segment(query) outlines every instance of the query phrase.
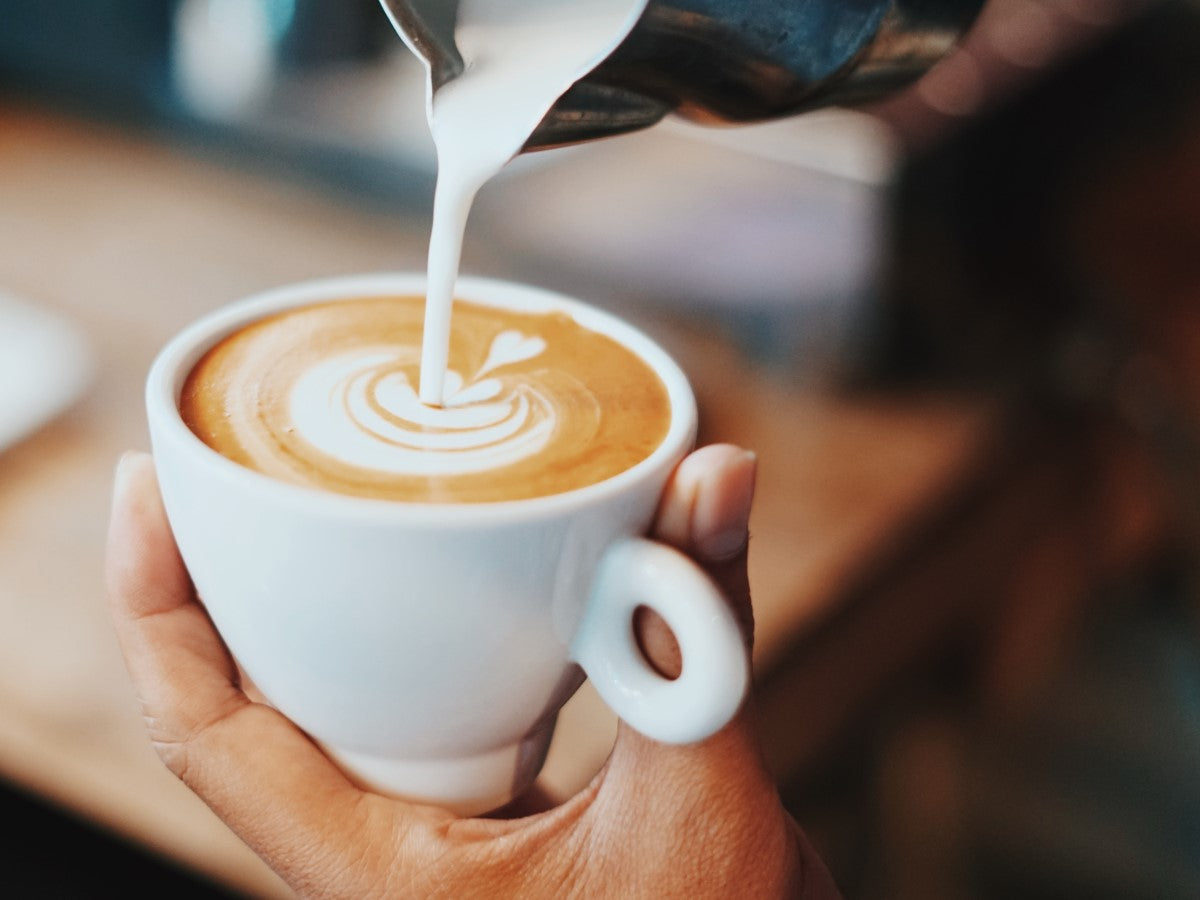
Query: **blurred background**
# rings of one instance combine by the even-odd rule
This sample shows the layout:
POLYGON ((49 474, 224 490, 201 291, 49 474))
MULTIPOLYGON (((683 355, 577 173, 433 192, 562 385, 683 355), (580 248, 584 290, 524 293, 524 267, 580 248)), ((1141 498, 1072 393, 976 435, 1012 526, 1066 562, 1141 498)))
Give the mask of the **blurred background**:
MULTIPOLYGON (((637 320, 677 355, 697 387, 704 441, 734 440, 759 452, 761 473, 750 565, 758 623, 756 670, 764 742, 785 797, 850 897, 1200 897, 1200 443, 1200 5, 1192 0, 991 0, 958 49, 914 87, 865 109, 822 111, 758 126, 709 129, 675 120, 623 138, 520 157, 481 194, 468 229, 463 271, 525 280, 572 293, 637 320)), ((111 467, 123 449, 146 446, 140 388, 152 355, 186 321, 242 295, 285 282, 354 271, 423 268, 435 170, 424 118, 422 71, 372 0, 0 0, 0 622, 0 817, 17 836, 0 854, 13 895, 106 896, 133 883, 182 895, 286 896, 281 884, 153 759, 104 612, 101 566, 111 467)), ((592 775, 612 743, 612 717, 586 689, 565 713, 546 777, 565 792, 592 775)))

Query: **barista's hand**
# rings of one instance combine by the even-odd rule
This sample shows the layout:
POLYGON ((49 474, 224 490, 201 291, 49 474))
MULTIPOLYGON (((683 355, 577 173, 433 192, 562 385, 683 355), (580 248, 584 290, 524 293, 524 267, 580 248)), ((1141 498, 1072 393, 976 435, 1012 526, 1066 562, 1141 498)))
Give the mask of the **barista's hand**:
MULTIPOLYGON (((696 746, 660 745, 622 726, 610 760, 587 788, 555 807, 519 818, 467 819, 360 791, 288 720, 240 691, 231 659, 195 596, 164 517, 149 456, 126 456, 118 470, 108 550, 107 579, 115 626, 151 737, 162 760, 301 895, 329 897, 721 897, 837 897, 837 892, 826 871, 780 803, 774 783, 762 765, 749 713, 743 712, 719 734, 696 746)), ((747 520, 756 470, 752 456, 726 445, 701 449, 682 463, 664 497, 656 526, 658 537, 689 552, 717 579, 749 630, 751 617, 746 571, 747 520)), ((648 655, 663 671, 672 669, 672 641, 660 624, 643 622, 641 637, 648 655)))

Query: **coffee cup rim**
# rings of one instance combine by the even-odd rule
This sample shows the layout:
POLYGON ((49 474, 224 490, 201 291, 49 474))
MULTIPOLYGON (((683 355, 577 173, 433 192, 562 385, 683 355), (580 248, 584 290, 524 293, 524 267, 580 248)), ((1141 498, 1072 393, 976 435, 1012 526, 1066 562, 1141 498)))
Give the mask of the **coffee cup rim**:
POLYGON ((564 492, 514 500, 440 503, 361 497, 284 481, 237 463, 205 444, 183 421, 178 404, 183 381, 201 356, 221 339, 240 328, 275 313, 313 303, 402 294, 423 294, 427 279, 423 272, 384 272, 331 277, 286 284, 247 296, 200 317, 171 338, 154 359, 146 379, 145 398, 155 452, 164 451, 163 443, 220 477, 285 504, 355 517, 414 518, 430 525, 526 518, 586 506, 607 495, 618 493, 645 479, 661 477, 663 468, 672 468, 694 445, 697 428, 696 402, 686 376, 678 364, 654 339, 626 320, 589 303, 534 285, 478 276, 459 276, 455 296, 471 302, 527 311, 566 311, 584 326, 615 339, 643 359, 654 370, 668 391, 671 418, 664 439, 645 459, 607 479, 564 492))

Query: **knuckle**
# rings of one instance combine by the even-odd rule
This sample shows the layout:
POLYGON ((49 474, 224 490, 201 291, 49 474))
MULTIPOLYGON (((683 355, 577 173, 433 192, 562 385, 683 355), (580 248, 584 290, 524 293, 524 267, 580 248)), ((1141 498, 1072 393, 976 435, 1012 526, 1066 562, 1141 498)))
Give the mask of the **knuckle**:
POLYGON ((187 742, 157 739, 152 737, 152 745, 155 752, 162 763, 172 774, 185 784, 191 784, 191 770, 189 749, 187 742))

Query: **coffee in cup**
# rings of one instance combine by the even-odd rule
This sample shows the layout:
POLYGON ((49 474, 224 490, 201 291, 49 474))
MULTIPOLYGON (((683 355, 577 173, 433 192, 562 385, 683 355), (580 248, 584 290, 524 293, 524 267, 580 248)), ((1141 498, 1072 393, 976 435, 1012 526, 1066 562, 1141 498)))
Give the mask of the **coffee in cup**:
POLYGON ((444 404, 437 409, 421 403, 418 393, 424 299, 418 296, 351 297, 290 309, 254 322, 226 337, 202 357, 183 384, 179 409, 189 428, 209 446, 230 459, 275 478, 357 496, 416 502, 494 502, 557 494, 605 480, 644 460, 664 439, 671 414, 666 388, 649 364, 613 338, 587 328, 563 311, 526 312, 461 301, 455 305, 452 349, 444 404))

